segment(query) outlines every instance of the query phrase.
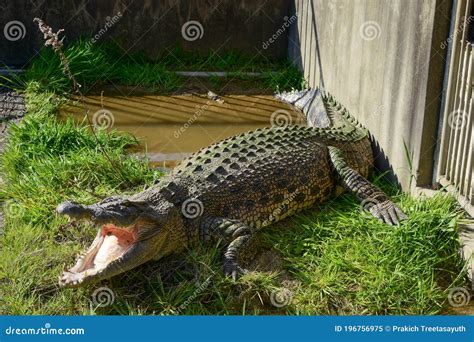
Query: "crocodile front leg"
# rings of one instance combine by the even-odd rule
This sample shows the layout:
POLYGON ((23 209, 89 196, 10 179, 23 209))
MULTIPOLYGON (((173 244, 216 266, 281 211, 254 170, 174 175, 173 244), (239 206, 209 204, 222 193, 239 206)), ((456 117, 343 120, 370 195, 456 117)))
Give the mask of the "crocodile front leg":
POLYGON ((239 275, 245 272, 239 265, 240 253, 248 243, 253 235, 253 229, 244 223, 238 220, 216 217, 205 219, 201 227, 201 236, 203 241, 208 241, 212 239, 218 239, 223 241, 226 245, 223 260, 223 270, 225 275, 232 277, 233 281, 237 279, 239 275))
POLYGON ((348 165, 344 157, 344 152, 336 147, 328 146, 331 161, 334 169, 345 187, 355 194, 365 209, 378 219, 390 225, 396 225, 402 220, 407 218, 403 211, 390 200, 386 194, 382 192, 379 188, 375 186, 348 165))

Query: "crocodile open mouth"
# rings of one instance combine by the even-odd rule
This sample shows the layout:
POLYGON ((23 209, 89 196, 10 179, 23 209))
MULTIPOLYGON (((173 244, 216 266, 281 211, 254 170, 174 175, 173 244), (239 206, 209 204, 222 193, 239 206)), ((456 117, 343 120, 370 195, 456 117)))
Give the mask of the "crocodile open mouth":
POLYGON ((118 227, 112 224, 107 224, 100 228, 96 237, 87 251, 79 256, 75 265, 64 272, 60 280, 60 285, 76 285, 80 283, 87 277, 93 276, 108 267, 111 263, 119 261, 137 242, 137 227, 124 228, 118 227))

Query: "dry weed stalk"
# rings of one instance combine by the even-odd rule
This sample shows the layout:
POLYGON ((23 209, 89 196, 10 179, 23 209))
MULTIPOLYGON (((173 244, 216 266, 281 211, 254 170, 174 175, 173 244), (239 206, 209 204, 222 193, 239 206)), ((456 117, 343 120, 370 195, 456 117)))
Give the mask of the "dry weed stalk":
POLYGON ((84 95, 80 89, 81 85, 76 80, 70 68, 70 63, 62 49, 64 36, 61 40, 58 36, 66 30, 60 29, 56 32, 41 19, 39 18, 34 18, 33 22, 37 23, 40 31, 42 32, 46 47, 51 46, 58 55, 63 66, 63 71, 73 84, 74 91, 79 95, 82 106, 89 125, 99 147, 104 155, 110 163, 113 168, 118 172, 125 181, 126 179, 121 170, 113 163, 99 139, 94 129, 93 130, 94 125, 90 120, 88 113, 89 112, 86 107, 84 95))

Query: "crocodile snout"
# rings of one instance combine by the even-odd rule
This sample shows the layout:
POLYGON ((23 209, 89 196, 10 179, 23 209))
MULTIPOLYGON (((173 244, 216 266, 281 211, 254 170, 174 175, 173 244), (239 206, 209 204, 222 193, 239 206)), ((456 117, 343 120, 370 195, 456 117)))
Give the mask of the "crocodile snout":
POLYGON ((68 201, 64 201, 66 202, 60 203, 56 209, 57 213, 61 215, 66 215, 72 218, 85 218, 89 216, 90 216, 90 211, 82 205, 72 202, 68 201))

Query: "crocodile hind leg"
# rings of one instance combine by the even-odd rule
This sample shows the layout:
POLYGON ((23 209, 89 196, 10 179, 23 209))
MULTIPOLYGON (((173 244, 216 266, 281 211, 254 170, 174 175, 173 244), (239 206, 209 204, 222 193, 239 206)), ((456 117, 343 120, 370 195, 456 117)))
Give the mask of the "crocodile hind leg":
POLYGON ((202 223, 201 230, 205 235, 201 237, 205 241, 212 239, 221 239, 226 245, 223 260, 223 270, 225 275, 232 277, 233 281, 237 279, 239 275, 245 272, 239 265, 240 254, 253 236, 253 230, 249 226, 238 220, 215 217, 206 220, 202 223))
POLYGON ((338 176, 338 177, 345 187, 355 194, 360 201, 362 206, 378 219, 390 225, 396 225, 402 220, 406 219, 406 216, 401 209, 392 202, 385 193, 371 183, 352 168, 348 164, 345 159, 343 151, 337 147, 329 146, 329 153, 332 165, 338 176))

